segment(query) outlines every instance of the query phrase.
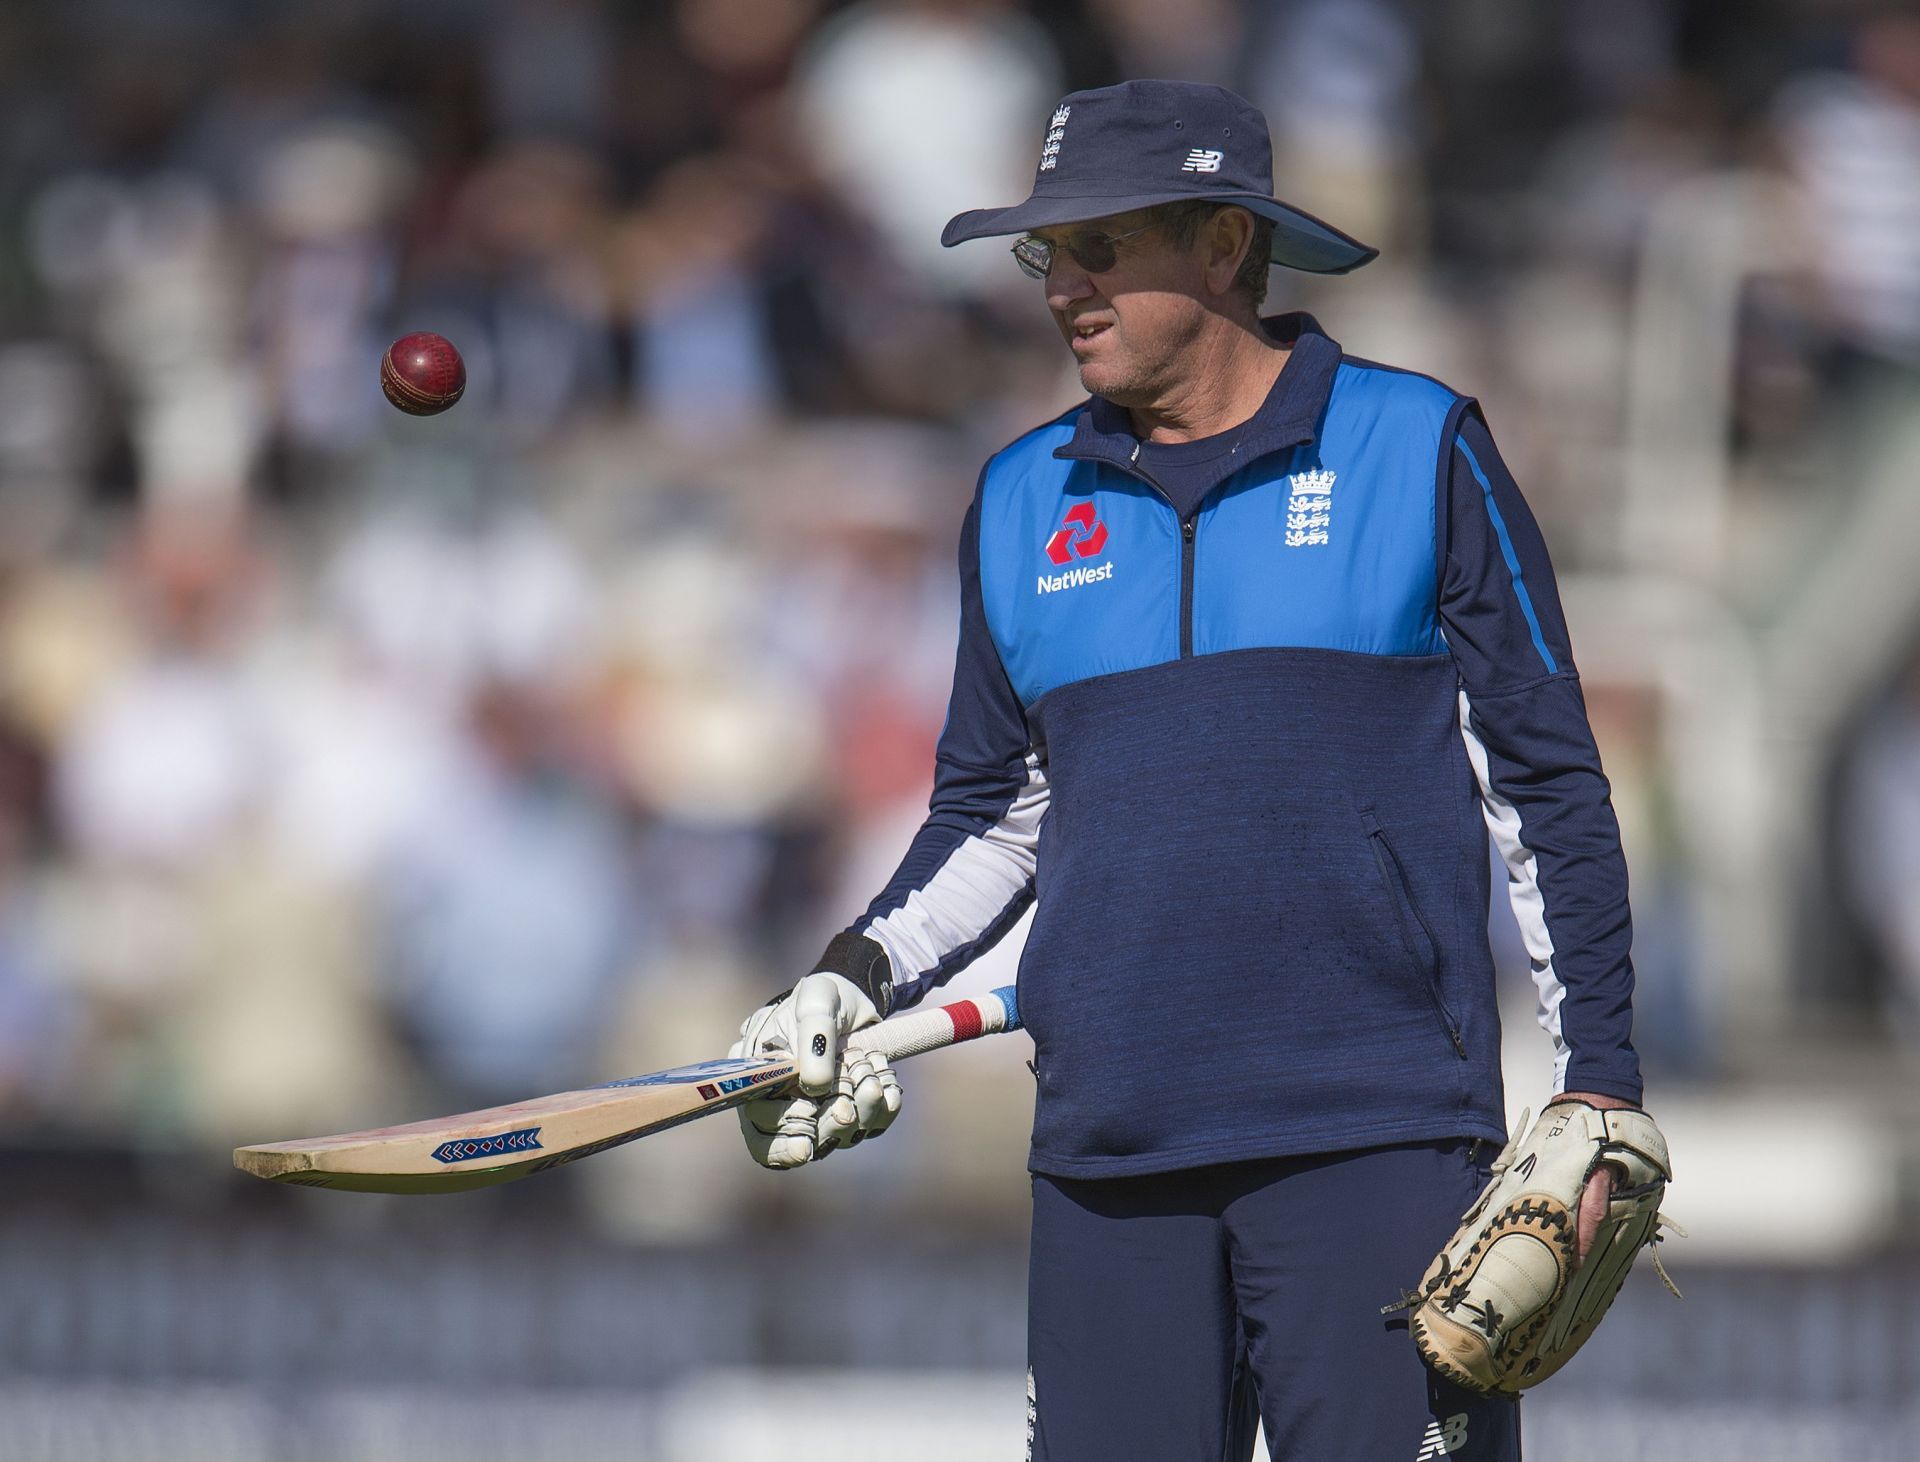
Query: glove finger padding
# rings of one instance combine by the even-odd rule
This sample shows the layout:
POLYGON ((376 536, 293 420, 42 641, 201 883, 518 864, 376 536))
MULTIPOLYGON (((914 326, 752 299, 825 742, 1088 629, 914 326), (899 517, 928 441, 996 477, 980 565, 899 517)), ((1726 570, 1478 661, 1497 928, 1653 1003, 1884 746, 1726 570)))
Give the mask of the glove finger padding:
POLYGON ((848 1055, 839 1068, 832 1096, 826 1102, 818 1123, 818 1141, 823 1151, 843 1146, 850 1146, 886 1130, 900 1110, 903 1092, 889 1062, 879 1052, 859 1052, 848 1055))
POLYGON ((807 1098, 762 1098, 746 1102, 737 1109, 744 1141, 753 1160, 766 1168, 783 1170, 799 1167, 832 1149, 821 1149, 818 1140, 819 1104, 807 1098))
POLYGON ((884 1055, 876 1051, 868 1054, 870 1074, 854 1091, 862 1136, 874 1136, 886 1130, 898 1115, 903 1104, 903 1090, 891 1064, 884 1055))
POLYGON ((1403 1306, 1411 1309, 1411 1331, 1422 1356, 1436 1371, 1474 1390, 1514 1392, 1539 1383, 1563 1366, 1593 1332, 1617 1293, 1640 1247, 1659 1242, 1659 1207, 1671 1170, 1665 1140, 1649 1115, 1636 1109, 1601 1110, 1579 1101, 1553 1104, 1523 1137, 1516 1135, 1493 1165, 1493 1178, 1403 1306), (1576 1270, 1578 1211, 1587 1180, 1602 1162, 1618 1165, 1622 1172, 1588 1255, 1576 1270))

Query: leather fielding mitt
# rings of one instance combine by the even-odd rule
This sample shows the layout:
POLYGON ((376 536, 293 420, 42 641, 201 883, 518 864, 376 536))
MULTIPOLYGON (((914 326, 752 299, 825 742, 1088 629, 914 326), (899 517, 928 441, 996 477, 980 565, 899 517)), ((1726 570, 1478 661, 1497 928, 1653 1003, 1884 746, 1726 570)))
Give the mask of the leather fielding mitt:
MULTIPOLYGON (((1566 1363, 1593 1332, 1619 1290, 1640 1248, 1660 1242, 1662 1226, 1681 1231, 1658 1211, 1671 1172, 1666 1142, 1651 1117, 1637 1109, 1602 1110, 1580 1101, 1552 1103, 1529 1129, 1525 1113, 1514 1136, 1492 1166, 1492 1179, 1423 1277, 1421 1287, 1381 1313, 1410 1308, 1411 1333, 1424 1360, 1441 1375, 1477 1391, 1514 1393, 1543 1381, 1566 1363), (1576 1269, 1577 1217, 1586 1182, 1603 1161, 1623 1170, 1586 1258, 1576 1269)), ((1655 1254, 1652 1262, 1669 1290, 1679 1295, 1655 1254)))

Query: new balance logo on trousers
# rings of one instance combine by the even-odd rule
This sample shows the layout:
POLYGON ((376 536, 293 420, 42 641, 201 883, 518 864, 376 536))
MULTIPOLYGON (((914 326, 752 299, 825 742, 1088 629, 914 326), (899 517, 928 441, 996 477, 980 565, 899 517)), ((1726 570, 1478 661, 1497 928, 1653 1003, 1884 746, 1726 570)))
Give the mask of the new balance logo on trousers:
POLYGON ((1437 1420, 1429 1423, 1414 1462, 1434 1462, 1460 1450, 1466 1446, 1468 1417, 1466 1413, 1457 1413, 1441 1421, 1437 1420))

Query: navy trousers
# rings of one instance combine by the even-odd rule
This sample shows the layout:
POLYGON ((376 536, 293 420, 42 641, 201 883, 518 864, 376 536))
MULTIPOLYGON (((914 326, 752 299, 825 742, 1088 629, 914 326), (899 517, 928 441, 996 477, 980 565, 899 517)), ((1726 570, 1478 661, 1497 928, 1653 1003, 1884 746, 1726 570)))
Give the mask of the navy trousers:
POLYGON ((1141 1177, 1082 1181, 1034 1175, 1029 1315, 1031 1457, 1036 1462, 1248 1462, 1260 1420, 1275 1462, 1519 1462, 1518 1403, 1479 1395, 1439 1378, 1418 1358, 1404 1311, 1385 1317, 1379 1311, 1415 1284, 1488 1178, 1492 1145, 1459 1140, 1223 1165, 1141 1177))

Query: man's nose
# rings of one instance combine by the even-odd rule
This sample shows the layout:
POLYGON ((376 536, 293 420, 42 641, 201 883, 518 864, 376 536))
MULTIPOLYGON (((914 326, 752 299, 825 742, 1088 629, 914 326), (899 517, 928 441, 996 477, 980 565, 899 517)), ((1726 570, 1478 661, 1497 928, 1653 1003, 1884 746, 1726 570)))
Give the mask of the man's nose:
POLYGON ((1046 281, 1047 299, 1050 308, 1062 313, 1073 304, 1093 294, 1094 290, 1090 274, 1062 251, 1056 256, 1046 281))

